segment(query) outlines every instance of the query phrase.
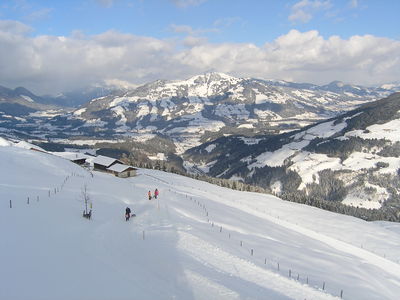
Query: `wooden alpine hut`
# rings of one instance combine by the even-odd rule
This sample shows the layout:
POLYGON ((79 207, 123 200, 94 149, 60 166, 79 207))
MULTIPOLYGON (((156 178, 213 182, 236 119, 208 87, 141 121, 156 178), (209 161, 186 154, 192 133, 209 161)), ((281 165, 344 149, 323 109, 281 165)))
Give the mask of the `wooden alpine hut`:
POLYGON ((97 170, 108 171, 107 168, 117 164, 124 164, 121 161, 114 158, 107 157, 105 156, 99 155, 93 159, 93 166, 94 170, 97 170))
POLYGON ((132 177, 136 176, 136 173, 137 169, 131 166, 126 165, 122 164, 115 164, 108 168, 107 169, 108 171, 113 173, 116 176, 122 178, 132 177))

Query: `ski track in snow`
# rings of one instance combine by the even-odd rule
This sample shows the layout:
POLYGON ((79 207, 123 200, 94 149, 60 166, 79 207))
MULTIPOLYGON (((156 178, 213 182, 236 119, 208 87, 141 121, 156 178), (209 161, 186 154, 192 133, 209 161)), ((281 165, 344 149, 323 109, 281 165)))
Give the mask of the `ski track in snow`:
MULTIPOLYGON (((284 220, 273 217, 265 214, 246 206, 240 205, 241 206, 235 205, 231 202, 221 199, 218 201, 235 208, 239 208, 244 211, 248 212, 259 217, 266 219, 276 224, 309 237, 325 243, 331 247, 343 252, 356 256, 364 260, 370 264, 374 265, 382 269, 383 271, 388 272, 395 276, 400 275, 400 265, 398 264, 366 250, 328 236, 316 232, 284 220)), ((241 232, 241 229, 231 227, 231 229, 235 229, 235 231, 241 232)), ((225 224, 223 226, 229 228, 229 225, 225 224)), ((245 233, 249 232, 242 232, 245 233)))
POLYGON ((178 247, 187 252, 194 258, 202 263, 215 269, 219 272, 223 272, 232 277, 237 277, 250 282, 254 282, 260 288, 265 287, 269 289, 273 289, 278 294, 283 294, 291 299, 336 299, 336 297, 322 293, 308 286, 302 285, 295 281, 285 278, 259 267, 248 261, 232 255, 227 252, 204 241, 188 233, 180 232, 180 238, 178 243, 178 247))
MULTIPOLYGON (((195 259, 208 267, 212 267, 215 271, 223 273, 230 277, 236 277, 241 280, 255 283, 258 290, 265 288, 272 289, 278 294, 270 294, 268 298, 273 299, 277 297, 291 299, 337 299, 337 297, 315 289, 309 286, 282 276, 264 268, 259 267, 255 265, 250 261, 236 256, 224 250, 190 234, 184 231, 179 231, 179 237, 178 247, 195 259)), ((182 209, 174 207, 174 211, 187 218, 198 223, 207 224, 207 222, 202 218, 182 209)), ((191 197, 186 193, 182 193, 172 187, 172 192, 182 196, 187 200, 191 197)), ((165 180, 149 175, 152 178, 169 185, 165 180)), ((260 235, 261 237, 274 240, 273 238, 264 235, 260 235)), ((224 224, 224 228, 232 229, 236 227, 230 227, 224 224)), ((239 232, 248 233, 246 231, 236 228, 239 232)), ((228 299, 236 298, 230 293, 228 299)), ((262 294, 269 294, 266 289, 262 294)))
MULTIPOLYGON (((337 239, 306 228, 285 220, 269 215, 251 207, 250 205, 238 205, 236 202, 228 201, 221 197, 217 197, 219 202, 231 207, 239 209, 253 215, 267 220, 275 224, 308 237, 323 243, 332 248, 349 255, 357 257, 363 262, 374 266, 380 269, 384 272, 396 277, 400 274, 400 265, 383 257, 369 251, 337 239)), ((181 190, 176 189, 176 193, 188 197, 201 197, 206 192, 197 187, 197 191, 194 187, 190 189, 179 187, 181 190)), ((219 222, 217 226, 222 226, 226 229, 231 230, 245 234, 249 234, 257 236, 256 234, 244 231, 242 229, 219 222)), ((198 221, 205 223, 201 219, 185 212, 180 211, 181 214, 198 221)), ((395 285, 400 286, 400 282, 398 279, 388 278, 395 285)), ((259 236, 265 239, 271 239, 270 237, 262 235, 258 235, 259 236)), ((172 188, 175 185, 171 185, 172 188)))

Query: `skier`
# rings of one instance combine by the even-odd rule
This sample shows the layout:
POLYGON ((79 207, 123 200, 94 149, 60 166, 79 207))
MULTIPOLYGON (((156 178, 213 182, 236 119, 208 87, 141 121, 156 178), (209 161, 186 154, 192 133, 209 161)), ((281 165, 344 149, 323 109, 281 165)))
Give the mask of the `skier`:
POLYGON ((154 192, 154 196, 156 200, 159 194, 159 192, 157 188, 156 188, 154 192))
POLYGON ((152 198, 151 191, 148 191, 148 196, 150 201, 152 198))
POLYGON ((126 207, 125 214, 126 221, 128 221, 130 219, 131 215, 131 211, 129 207, 126 207))

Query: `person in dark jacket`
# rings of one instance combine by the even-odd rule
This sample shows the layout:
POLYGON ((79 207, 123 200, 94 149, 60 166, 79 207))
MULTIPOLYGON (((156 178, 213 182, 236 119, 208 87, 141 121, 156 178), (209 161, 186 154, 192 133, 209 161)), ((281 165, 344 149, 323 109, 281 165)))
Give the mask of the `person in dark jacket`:
POLYGON ((131 211, 129 207, 126 207, 125 214, 126 221, 128 221, 130 219, 131 215, 131 211))

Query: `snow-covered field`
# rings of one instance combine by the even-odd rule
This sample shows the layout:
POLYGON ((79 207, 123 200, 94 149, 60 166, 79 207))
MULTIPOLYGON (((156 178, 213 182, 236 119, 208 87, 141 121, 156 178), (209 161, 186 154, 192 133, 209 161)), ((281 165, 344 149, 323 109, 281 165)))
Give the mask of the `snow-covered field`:
POLYGON ((372 223, 298 204, 283 201, 270 195, 235 191, 176 175, 152 170, 140 170, 137 178, 121 179, 100 172, 89 172, 63 158, 13 146, 3 141, 0 150, 0 300, 56 299, 60 300, 89 299, 303 299, 338 299, 342 290, 344 299, 397 299, 400 292, 400 224, 382 222, 372 223), (93 207, 93 219, 89 221, 81 217, 84 206, 81 191, 86 184, 93 207), (124 210, 127 205, 138 215, 127 223, 124 218, 124 210), (146 192, 157 188, 161 191, 158 200, 147 200, 146 192))

